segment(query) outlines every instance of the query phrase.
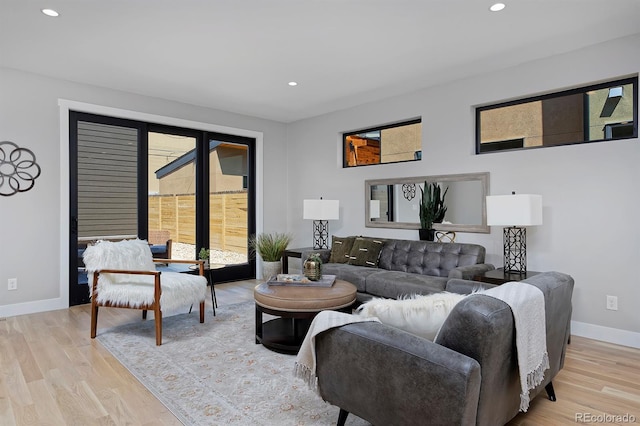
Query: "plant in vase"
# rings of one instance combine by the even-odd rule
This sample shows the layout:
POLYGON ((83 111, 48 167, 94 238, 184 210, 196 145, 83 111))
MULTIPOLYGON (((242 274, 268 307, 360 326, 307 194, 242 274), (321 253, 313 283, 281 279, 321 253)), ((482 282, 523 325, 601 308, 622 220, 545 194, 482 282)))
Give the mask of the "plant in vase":
POLYGON ((204 266, 207 267, 209 266, 210 252, 210 250, 203 247, 203 248, 200 249, 198 256, 199 260, 203 260, 204 262, 204 266))
POLYGON ((280 273, 282 267, 281 260, 284 252, 292 239, 292 235, 285 233, 262 233, 251 237, 249 243, 251 250, 259 254, 263 261, 263 278, 268 279, 280 273))
POLYGON ((442 192, 440 185, 435 182, 430 184, 425 181, 424 188, 421 188, 421 198, 419 207, 420 227, 419 232, 421 240, 433 241, 435 232, 433 228, 433 223, 441 223, 444 219, 447 208, 444 202, 448 187, 442 192))
POLYGON ((322 264, 322 260, 319 253, 310 254, 303 264, 303 272, 305 277, 312 281, 318 281, 322 276, 321 270, 322 264))

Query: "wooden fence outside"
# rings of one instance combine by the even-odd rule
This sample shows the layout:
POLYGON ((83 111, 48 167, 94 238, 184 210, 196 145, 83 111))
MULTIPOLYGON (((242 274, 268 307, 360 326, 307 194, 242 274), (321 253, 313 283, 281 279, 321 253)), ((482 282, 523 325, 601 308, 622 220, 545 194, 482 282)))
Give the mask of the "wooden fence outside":
MULTIPOLYGON (((248 236, 247 223, 248 206, 246 190, 236 192, 214 193, 210 194, 209 216, 210 242, 209 248, 247 254, 247 240, 248 236)), ((148 210, 150 230, 169 230, 172 241, 188 244, 195 244, 195 195, 191 194, 184 195, 155 195, 149 196, 149 205, 148 210)))

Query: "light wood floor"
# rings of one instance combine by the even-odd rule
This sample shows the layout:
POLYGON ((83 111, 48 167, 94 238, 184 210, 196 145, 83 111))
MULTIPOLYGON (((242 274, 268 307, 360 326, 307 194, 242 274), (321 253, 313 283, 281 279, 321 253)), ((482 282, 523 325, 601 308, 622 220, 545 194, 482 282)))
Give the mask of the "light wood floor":
MULTIPOLYGON (((0 425, 181 425, 178 420, 95 340, 89 338, 89 305, 83 305, 64 310, 0 319, 0 425)), ((569 347, 564 368, 554 380, 558 402, 551 402, 542 394, 533 400, 528 413, 518 415, 509 425, 574 425, 578 423, 588 423, 587 416, 628 414, 635 417, 635 423, 640 423, 640 350, 605 343, 574 336, 569 347)), ((253 300, 252 290, 258 281, 243 281, 215 286, 219 306, 253 300)), ((124 323, 141 320, 140 311, 123 309, 100 309, 98 330, 124 323)), ((626 424, 609 418, 606 424, 626 424)), ((211 315, 210 299, 207 305, 207 315, 211 315)))

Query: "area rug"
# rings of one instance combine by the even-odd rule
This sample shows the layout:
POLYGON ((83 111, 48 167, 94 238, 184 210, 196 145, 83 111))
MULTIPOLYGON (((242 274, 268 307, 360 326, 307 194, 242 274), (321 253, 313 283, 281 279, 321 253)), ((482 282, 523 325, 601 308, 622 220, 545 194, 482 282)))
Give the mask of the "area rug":
MULTIPOLYGON (((197 312, 172 316, 163 318, 163 345, 155 346, 154 321, 140 321, 108 329, 99 329, 97 339, 110 352, 185 425, 330 425, 336 423, 339 409, 326 403, 316 394, 307 388, 305 383, 293 375, 295 356, 276 353, 255 343, 255 310, 252 302, 218 307, 215 317, 209 315, 204 324, 199 324, 197 312)), ((347 425, 370 425, 351 413, 347 420, 347 425)))

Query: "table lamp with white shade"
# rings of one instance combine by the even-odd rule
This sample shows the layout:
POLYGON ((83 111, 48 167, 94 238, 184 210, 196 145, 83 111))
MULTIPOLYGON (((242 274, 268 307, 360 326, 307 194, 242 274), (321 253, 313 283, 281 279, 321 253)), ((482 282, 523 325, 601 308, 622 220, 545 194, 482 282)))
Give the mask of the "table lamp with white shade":
POLYGON ((526 274, 527 269, 526 254, 526 227, 542 225, 542 195, 524 194, 517 194, 513 191, 512 195, 486 196, 487 220, 487 226, 503 226, 504 262, 504 272, 526 274))
POLYGON ((314 240, 313 249, 325 249, 329 248, 328 240, 329 236, 328 229, 328 220, 339 220, 339 200, 326 200, 322 199, 311 199, 303 200, 303 219, 309 219, 313 220, 313 238, 314 240))
POLYGON ((379 219, 380 217, 380 200, 370 200, 369 217, 371 219, 379 219))

